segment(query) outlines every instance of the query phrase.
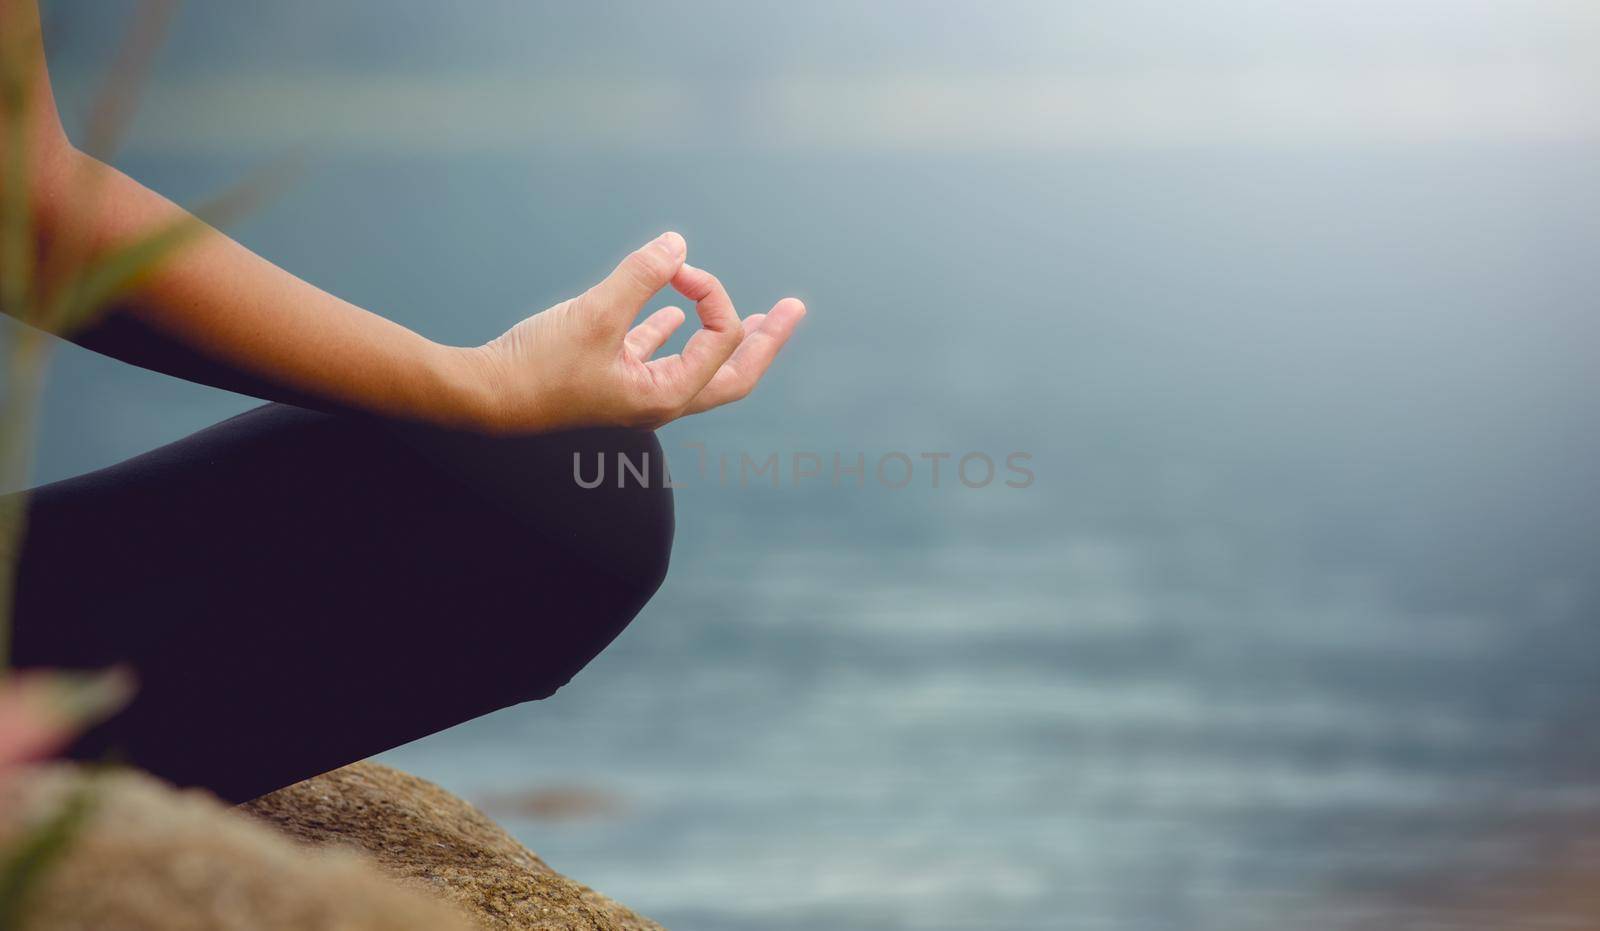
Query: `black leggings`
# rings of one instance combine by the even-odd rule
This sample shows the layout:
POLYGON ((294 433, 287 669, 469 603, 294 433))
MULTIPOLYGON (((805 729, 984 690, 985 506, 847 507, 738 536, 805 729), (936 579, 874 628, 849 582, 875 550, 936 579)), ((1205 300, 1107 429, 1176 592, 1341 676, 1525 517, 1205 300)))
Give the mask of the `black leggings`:
POLYGON ((267 404, 128 462, 33 490, 17 588, 15 654, 18 665, 78 668, 131 667, 140 686, 130 707, 80 741, 73 755, 127 761, 179 784, 203 786, 232 801, 247 799, 512 704, 550 696, 612 641, 656 591, 667 571, 674 511, 660 447, 648 431, 596 430, 520 438, 488 438, 267 404), (605 456, 607 481, 590 489, 574 480, 575 452, 588 482, 605 456), (616 468, 618 455, 646 468, 646 482, 616 468))

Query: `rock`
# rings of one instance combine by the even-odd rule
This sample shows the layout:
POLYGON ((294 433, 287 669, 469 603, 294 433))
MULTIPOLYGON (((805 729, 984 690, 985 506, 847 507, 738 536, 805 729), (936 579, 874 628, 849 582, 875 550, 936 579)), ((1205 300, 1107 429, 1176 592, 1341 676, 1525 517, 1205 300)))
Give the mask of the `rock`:
POLYGON ((8 772, 0 786, 0 849, 9 854, 29 827, 53 817, 77 793, 89 785, 87 814, 55 863, 27 898, 20 931, 399 931, 467 931, 472 926, 453 910, 384 876, 365 858, 349 852, 312 850, 227 807, 203 792, 179 791, 129 769, 95 774, 65 764, 8 772))
POLYGON ((373 763, 357 763, 250 802, 240 808, 273 824, 293 838, 322 846, 352 846, 373 856, 384 871, 413 888, 430 892, 457 905, 484 928, 524 931, 661 931, 660 926, 555 871, 473 806, 422 779, 373 763))
POLYGON ((608 817, 620 813, 625 807, 617 796, 585 787, 571 786, 552 786, 517 792, 505 792, 488 795, 478 799, 478 805, 487 812, 548 821, 570 821, 608 817))

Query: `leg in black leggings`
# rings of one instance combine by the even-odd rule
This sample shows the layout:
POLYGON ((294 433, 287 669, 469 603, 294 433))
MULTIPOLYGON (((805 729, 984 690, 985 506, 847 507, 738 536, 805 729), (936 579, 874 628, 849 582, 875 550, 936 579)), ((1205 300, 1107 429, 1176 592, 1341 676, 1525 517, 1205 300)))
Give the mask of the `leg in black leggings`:
POLYGON ((449 433, 269 404, 117 466, 34 490, 18 583, 15 644, 18 665, 90 668, 130 665, 139 681, 138 697, 124 713, 91 733, 75 751, 79 756, 121 758, 180 784, 204 786, 231 800, 244 800, 509 705, 551 695, 613 640, 657 589, 666 572, 673 527, 671 492, 663 485, 661 448, 647 431, 599 430, 509 439, 449 433), (605 483, 588 490, 574 480, 574 452, 592 479, 598 455, 607 458, 605 483), (617 454, 648 464, 649 482, 618 482, 617 454))

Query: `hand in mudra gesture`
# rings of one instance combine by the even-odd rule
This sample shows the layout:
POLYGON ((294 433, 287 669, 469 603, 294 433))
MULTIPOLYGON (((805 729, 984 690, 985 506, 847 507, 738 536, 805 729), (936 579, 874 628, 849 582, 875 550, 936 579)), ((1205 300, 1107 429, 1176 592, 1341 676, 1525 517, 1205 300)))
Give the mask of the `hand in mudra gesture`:
POLYGON ((791 297, 781 300, 768 312, 741 320, 722 284, 713 274, 685 263, 686 241, 671 231, 627 256, 608 277, 582 294, 524 320, 496 339, 474 350, 490 398, 486 427, 497 432, 536 432, 588 426, 617 425, 651 428, 741 399, 753 389, 806 312, 803 303, 791 297), (651 358, 687 317, 677 306, 657 310, 639 324, 630 326, 649 300, 669 284, 694 304, 701 323, 680 354, 651 358))

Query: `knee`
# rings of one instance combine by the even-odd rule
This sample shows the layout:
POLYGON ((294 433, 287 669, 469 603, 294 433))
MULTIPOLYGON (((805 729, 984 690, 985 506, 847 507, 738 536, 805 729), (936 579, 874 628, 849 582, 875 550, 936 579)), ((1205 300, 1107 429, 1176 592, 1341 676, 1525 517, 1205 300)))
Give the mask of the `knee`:
POLYGON ((651 431, 619 428, 596 428, 533 438, 529 445, 538 447, 538 466, 524 474, 540 476, 533 494, 524 499, 526 516, 561 536, 570 551, 614 581, 641 605, 658 590, 668 571, 674 535, 674 505, 672 491, 666 479, 665 453, 651 431))
POLYGON ((554 544, 617 582, 642 603, 657 591, 668 571, 674 532, 673 494, 667 482, 665 454, 651 431, 616 428, 602 428, 511 438, 496 438, 409 428, 401 435, 424 457, 516 525, 534 547, 554 544))
POLYGON ((596 456, 608 458, 606 480, 596 487, 583 487, 594 479, 594 474, 580 475, 581 469, 575 465, 572 479, 582 502, 586 495, 588 506, 581 510, 593 520, 598 520, 607 530, 601 543, 601 557, 631 591, 647 599, 659 589, 668 572, 675 531, 674 499, 667 477, 665 454, 655 434, 645 430, 621 429, 594 431, 585 440, 590 449, 590 462, 596 461, 596 456))
POLYGON ((545 669, 530 681, 520 666, 513 679, 524 687, 519 700, 547 698, 566 683, 627 628, 663 584, 669 568, 674 532, 673 492, 665 480, 664 454, 655 436, 647 431, 606 429, 570 433, 553 440, 564 460, 562 469, 552 478, 560 489, 549 489, 543 500, 556 510, 543 512, 562 539, 564 559, 548 571, 560 574, 545 591, 544 608, 560 618, 582 618, 580 623, 541 624, 538 650, 545 658, 545 669), (605 480, 596 481, 599 460, 605 462, 605 480))

